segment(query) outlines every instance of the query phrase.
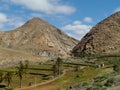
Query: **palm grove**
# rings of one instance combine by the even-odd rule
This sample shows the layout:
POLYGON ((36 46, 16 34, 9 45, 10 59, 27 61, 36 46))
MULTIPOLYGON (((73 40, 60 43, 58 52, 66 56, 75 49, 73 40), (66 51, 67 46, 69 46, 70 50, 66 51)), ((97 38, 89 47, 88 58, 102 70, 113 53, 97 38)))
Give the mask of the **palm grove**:
MULTIPOLYGON (((18 77, 19 79, 19 87, 22 88, 22 84, 24 79, 23 78, 25 75, 30 74, 26 71, 30 68, 32 67, 29 66, 29 62, 27 59, 24 63, 21 61, 20 61, 18 66, 16 68, 15 66, 16 72, 2 71, 0 73, 0 83, 5 83, 4 87, 6 87, 10 88, 11 86, 11 84, 13 80, 11 79, 15 76, 14 75, 18 77)), ((63 63, 61 58, 59 57, 55 60, 54 64, 51 65, 51 67, 50 71, 54 72, 53 73, 53 76, 56 77, 61 75, 62 71, 62 63, 63 63)), ((28 83, 30 83, 29 81, 28 83)))

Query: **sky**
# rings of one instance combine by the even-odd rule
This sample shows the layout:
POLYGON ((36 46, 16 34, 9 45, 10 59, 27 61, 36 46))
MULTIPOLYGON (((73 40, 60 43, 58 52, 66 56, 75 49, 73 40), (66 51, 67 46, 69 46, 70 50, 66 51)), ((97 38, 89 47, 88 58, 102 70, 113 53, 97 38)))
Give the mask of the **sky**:
POLYGON ((22 25, 27 21, 35 17, 38 17, 46 21, 60 29, 67 34, 79 40, 95 25, 102 20, 114 13, 118 11, 120 11, 120 0, 0 0, 0 31, 5 31, 12 30, 22 25))

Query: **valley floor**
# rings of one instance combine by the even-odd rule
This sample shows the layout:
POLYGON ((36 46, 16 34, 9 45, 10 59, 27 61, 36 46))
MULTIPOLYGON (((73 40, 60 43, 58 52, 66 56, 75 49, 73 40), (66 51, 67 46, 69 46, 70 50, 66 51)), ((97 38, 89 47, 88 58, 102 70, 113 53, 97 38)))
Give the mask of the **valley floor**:
MULTIPOLYGON (((81 62, 76 63, 77 59, 74 63, 72 61, 64 62, 63 63, 61 66, 62 73, 61 74, 61 75, 54 77, 54 74, 51 68, 52 68, 55 62, 53 61, 47 63, 40 63, 37 65, 29 65, 28 69, 27 70, 27 74, 26 72, 23 76, 23 83, 22 88, 19 88, 19 80, 18 76, 14 75, 13 74, 11 85, 12 88, 16 88, 13 90, 70 90, 71 87, 74 90, 88 90, 86 89, 90 88, 92 89, 89 90, 93 90, 92 88, 99 90, 113 90, 118 87, 119 88, 118 84, 120 83, 119 81, 116 81, 116 78, 118 78, 118 74, 114 72, 113 64, 108 63, 108 61, 104 61, 104 60, 99 61, 99 60, 94 62, 88 61, 84 61, 84 63, 81 59, 81 62), (113 87, 113 85, 117 85, 118 86, 116 87, 113 87), (104 66, 103 64, 104 62, 104 66), (111 81, 112 80, 114 81, 111 81)), ((17 71, 17 68, 1 68, 0 71, 3 72, 11 72, 13 73, 17 71)), ((0 85, 6 85, 7 82, 5 81, 0 85)), ((0 88, 0 90, 5 90, 4 88, 0 88)))

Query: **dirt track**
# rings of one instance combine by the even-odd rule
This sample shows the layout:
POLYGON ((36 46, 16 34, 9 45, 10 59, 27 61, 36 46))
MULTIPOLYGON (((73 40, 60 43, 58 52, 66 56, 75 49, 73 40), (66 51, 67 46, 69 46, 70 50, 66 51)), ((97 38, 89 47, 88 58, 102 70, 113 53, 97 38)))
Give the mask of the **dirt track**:
POLYGON ((67 70, 64 70, 62 75, 58 77, 52 79, 45 82, 44 82, 34 85, 26 87, 14 89, 17 90, 51 90, 54 86, 51 85, 50 87, 50 85, 52 82, 59 78, 64 76, 65 75, 67 70))

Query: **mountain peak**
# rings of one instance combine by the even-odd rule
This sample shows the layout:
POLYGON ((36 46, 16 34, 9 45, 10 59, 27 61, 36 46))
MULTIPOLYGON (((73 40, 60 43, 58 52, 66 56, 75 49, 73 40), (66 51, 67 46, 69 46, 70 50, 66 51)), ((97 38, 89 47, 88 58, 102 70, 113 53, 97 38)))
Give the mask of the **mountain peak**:
POLYGON ((36 17, 34 18, 33 18, 27 22, 22 26, 12 31, 6 32, 5 33, 0 35, 0 46, 8 47, 13 49, 22 50, 26 52, 31 53, 36 55, 45 56, 68 56, 70 55, 70 51, 78 42, 78 41, 68 36, 60 30, 59 29, 55 27, 43 20, 37 17, 36 17))
POLYGON ((43 23, 47 23, 47 22, 38 17, 35 17, 26 22, 26 24, 37 24, 40 23, 38 24, 43 23))
POLYGON ((31 21, 45 21, 43 20, 42 19, 38 17, 35 17, 30 20, 31 21))

